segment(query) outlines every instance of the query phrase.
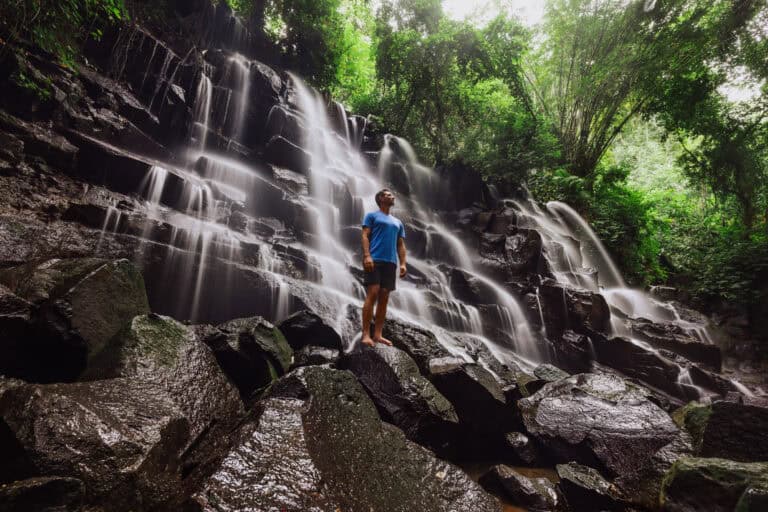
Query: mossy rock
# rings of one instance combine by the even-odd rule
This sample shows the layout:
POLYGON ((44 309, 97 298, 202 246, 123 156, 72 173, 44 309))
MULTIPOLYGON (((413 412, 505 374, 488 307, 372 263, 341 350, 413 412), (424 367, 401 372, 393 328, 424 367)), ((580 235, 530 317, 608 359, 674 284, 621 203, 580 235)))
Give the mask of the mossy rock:
POLYGON ((29 326, 30 335, 18 336, 5 342, 16 347, 16 367, 12 375, 33 382, 73 381, 84 371, 92 358, 103 350, 106 345, 138 315, 150 313, 143 277, 138 268, 127 260, 108 260, 92 258, 69 259, 54 259, 0 270, 0 282, 16 295, 33 305, 29 326))
POLYGON ((271 323, 260 317, 251 317, 231 320, 218 326, 221 331, 237 333, 240 339, 241 346, 247 346, 251 342, 262 351, 270 356, 273 369, 281 375, 285 374, 289 369, 293 359, 293 350, 280 330, 271 323))
POLYGON ((700 450, 705 431, 709 418, 712 413, 712 409, 710 405, 700 404, 696 402, 691 402, 674 411, 671 416, 673 420, 680 428, 685 430, 691 435, 693 442, 693 446, 696 452, 700 450))
POLYGON ((768 510, 768 475, 750 483, 749 487, 745 490, 736 506, 735 512, 763 512, 768 510))
MULTIPOLYGON (((685 457, 675 462, 664 478, 660 496, 660 503, 663 508, 671 512, 690 512, 706 510, 710 512, 731 512, 735 510, 745 492, 753 483, 760 484, 768 473, 768 462, 746 463, 717 458, 701 458, 685 457)), ((751 511, 750 496, 745 496, 742 510, 751 511)))
POLYGON ((191 342, 193 335, 187 327, 171 318, 153 314, 135 316, 130 324, 114 337, 101 352, 93 358, 83 376, 85 380, 122 377, 138 375, 161 368, 173 368, 179 361, 180 350, 185 343, 191 342))

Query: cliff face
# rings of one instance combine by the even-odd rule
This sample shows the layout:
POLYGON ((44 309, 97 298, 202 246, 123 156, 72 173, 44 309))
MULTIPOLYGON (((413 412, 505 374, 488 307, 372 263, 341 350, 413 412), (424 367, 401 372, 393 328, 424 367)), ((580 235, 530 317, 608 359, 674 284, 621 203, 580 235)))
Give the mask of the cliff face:
POLYGON ((262 35, 254 34, 224 4, 176 1, 172 18, 161 32, 136 25, 123 26, 86 47, 86 61, 73 70, 53 65, 49 56, 20 43, 0 57, 0 96, 0 449, 11 456, 0 472, 0 498, 17 506, 63 507, 67 510, 165 510, 183 506, 193 510, 498 510, 499 504, 457 467, 439 459, 557 466, 563 483, 557 488, 497 466, 482 481, 517 505, 583 511, 582 503, 599 502, 603 508, 656 507, 663 475, 677 458, 692 453, 735 458, 745 464, 768 456, 758 440, 753 453, 721 439, 710 425, 733 425, 728 437, 759 433, 768 423, 764 408, 744 387, 721 376, 721 355, 700 314, 627 287, 589 228, 566 204, 541 206, 529 199, 503 200, 473 171, 457 165, 433 170, 419 164, 407 141, 387 135, 269 63, 277 60, 262 35), (363 293, 358 251, 360 219, 384 184, 397 191, 397 214, 406 224, 410 271, 399 283, 385 331, 396 347, 360 348, 359 307, 363 293), (692 428, 684 415, 677 426, 667 413, 692 398, 716 402, 692 428), (693 445, 686 429, 705 437, 693 445))

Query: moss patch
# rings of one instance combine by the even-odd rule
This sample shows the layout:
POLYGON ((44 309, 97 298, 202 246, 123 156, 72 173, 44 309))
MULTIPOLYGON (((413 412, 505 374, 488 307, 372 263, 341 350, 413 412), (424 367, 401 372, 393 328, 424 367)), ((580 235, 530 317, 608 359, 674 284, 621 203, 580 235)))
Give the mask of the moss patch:
POLYGON ((692 437, 695 451, 699 453, 707 424, 712 413, 712 408, 708 405, 703 405, 696 402, 691 402, 673 412, 672 417, 673 421, 682 429, 686 430, 692 437))

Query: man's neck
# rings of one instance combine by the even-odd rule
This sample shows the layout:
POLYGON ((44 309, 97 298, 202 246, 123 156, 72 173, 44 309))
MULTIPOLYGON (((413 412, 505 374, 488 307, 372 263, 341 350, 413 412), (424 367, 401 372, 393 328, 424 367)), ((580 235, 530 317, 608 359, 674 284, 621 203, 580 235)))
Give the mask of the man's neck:
POLYGON ((380 209, 381 212, 389 216, 391 207, 389 206, 381 206, 380 209))

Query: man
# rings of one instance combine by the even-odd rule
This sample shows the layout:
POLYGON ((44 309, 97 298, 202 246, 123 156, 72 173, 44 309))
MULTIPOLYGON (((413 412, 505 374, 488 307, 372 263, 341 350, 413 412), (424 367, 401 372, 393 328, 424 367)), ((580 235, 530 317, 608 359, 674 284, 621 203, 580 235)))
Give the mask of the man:
POLYGON ((388 189, 383 189, 375 195, 375 202, 379 207, 379 211, 367 213, 363 219, 362 230, 363 265, 365 272, 364 284, 366 288, 366 296, 362 313, 362 343, 372 347, 379 343, 391 346, 391 342, 382 336, 382 332, 385 319, 389 293, 395 289, 397 265, 399 260, 399 276, 404 277, 406 273, 406 261, 405 234, 402 222, 389 213, 395 202, 395 195, 388 189), (373 338, 370 334, 370 325, 373 314, 374 305, 376 305, 374 330, 373 338))

